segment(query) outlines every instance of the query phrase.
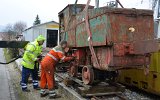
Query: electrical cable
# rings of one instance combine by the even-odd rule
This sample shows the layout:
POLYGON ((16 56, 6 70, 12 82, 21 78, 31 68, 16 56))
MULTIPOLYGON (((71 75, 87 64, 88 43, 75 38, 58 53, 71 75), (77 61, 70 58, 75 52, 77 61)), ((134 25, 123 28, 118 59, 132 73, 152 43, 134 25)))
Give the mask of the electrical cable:
POLYGON ((17 57, 13 59, 8 62, 0 62, 0 64, 5 64, 3 65, 11 63, 20 58, 22 58, 22 55, 21 55, 17 56, 17 57))

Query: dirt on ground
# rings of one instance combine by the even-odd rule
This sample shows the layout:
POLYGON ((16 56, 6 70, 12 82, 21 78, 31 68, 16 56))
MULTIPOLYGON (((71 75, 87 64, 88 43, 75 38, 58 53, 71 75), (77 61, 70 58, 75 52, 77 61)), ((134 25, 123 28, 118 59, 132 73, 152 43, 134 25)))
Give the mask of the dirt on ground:
MULTIPOLYGON (((16 63, 12 63, 8 65, 7 68, 9 72, 11 80, 10 80, 12 85, 14 89, 15 97, 16 95, 16 100, 48 100, 49 98, 48 96, 41 98, 40 95, 40 90, 34 90, 32 86, 32 83, 29 83, 28 85, 28 89, 29 89, 32 91, 28 93, 26 92, 22 92, 20 84, 21 76, 21 72, 17 66, 16 63)), ((58 89, 57 92, 61 97, 53 99, 56 100, 67 100, 65 99, 63 94, 60 95, 58 92, 58 89)))

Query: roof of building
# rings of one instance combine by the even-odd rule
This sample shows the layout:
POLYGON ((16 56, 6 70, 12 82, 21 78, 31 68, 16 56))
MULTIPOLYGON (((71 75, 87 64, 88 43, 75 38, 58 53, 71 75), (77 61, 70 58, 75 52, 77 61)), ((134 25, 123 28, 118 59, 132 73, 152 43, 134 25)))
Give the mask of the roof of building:
MULTIPOLYGON (((67 8, 71 6, 75 6, 76 7, 80 6, 83 7, 81 6, 85 7, 87 5, 85 4, 69 4, 57 14, 59 14, 59 15, 67 8)), ((94 7, 94 6, 89 5, 89 7, 95 8, 94 7)))
POLYGON ((59 24, 59 23, 54 21, 50 21, 48 22, 47 22, 40 24, 32 26, 24 30, 25 31, 30 29, 36 27, 46 24, 52 23, 59 24))

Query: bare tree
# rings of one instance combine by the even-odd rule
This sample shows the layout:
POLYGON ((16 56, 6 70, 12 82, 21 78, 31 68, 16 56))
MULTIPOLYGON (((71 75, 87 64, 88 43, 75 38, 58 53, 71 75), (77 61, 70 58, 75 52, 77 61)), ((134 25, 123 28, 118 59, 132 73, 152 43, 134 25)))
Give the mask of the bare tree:
POLYGON ((11 24, 7 24, 4 30, 4 34, 2 34, 2 39, 5 40, 12 40, 14 38, 15 34, 13 27, 13 25, 11 24))
POLYGON ((12 24, 7 24, 4 30, 5 34, 3 34, 3 36, 5 39, 6 40, 14 40, 19 36, 17 35, 22 35, 22 33, 25 29, 27 27, 26 23, 22 21, 20 21, 16 22, 13 26, 12 24))
POLYGON ((21 35, 24 30, 25 30, 27 26, 25 22, 21 21, 16 22, 13 26, 13 29, 16 34, 17 35, 21 35))

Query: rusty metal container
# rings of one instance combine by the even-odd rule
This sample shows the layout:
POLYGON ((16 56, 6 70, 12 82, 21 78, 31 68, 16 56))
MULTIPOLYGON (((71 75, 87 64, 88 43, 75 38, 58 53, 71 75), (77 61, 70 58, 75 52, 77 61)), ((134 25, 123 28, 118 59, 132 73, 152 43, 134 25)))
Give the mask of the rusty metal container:
MULTIPOLYGON (((67 40, 70 45, 75 47, 76 45, 76 37, 75 39, 76 35, 75 27, 76 25, 76 14, 78 14, 83 11, 83 10, 85 7, 85 5, 83 4, 73 5, 75 4, 70 4, 68 5, 60 12, 59 13, 60 29, 59 32, 60 30, 60 40, 64 40, 63 39, 67 40)), ((92 6, 88 7, 91 8, 95 8, 92 6)))
POLYGON ((133 9, 111 8, 104 7, 95 9, 91 6, 89 7, 88 16, 89 14, 89 19, 90 29, 92 33, 93 46, 95 51, 96 56, 98 60, 100 67, 96 66, 95 61, 93 61, 92 56, 87 54, 90 54, 90 51, 88 47, 89 45, 88 39, 89 37, 86 30, 85 23, 85 13, 83 10, 85 6, 86 5, 77 5, 76 9, 80 9, 78 12, 73 14, 74 5, 69 5, 59 13, 60 23, 60 32, 61 40, 63 39, 67 40, 70 46, 77 49, 77 53, 78 52, 83 50, 83 56, 81 55, 79 59, 79 60, 84 59, 86 59, 86 62, 83 62, 83 65, 92 65, 96 68, 102 70, 116 69, 137 66, 148 65, 150 61, 150 58, 149 53, 154 52, 157 50, 157 41, 155 40, 153 26, 153 13, 151 10, 133 9))

